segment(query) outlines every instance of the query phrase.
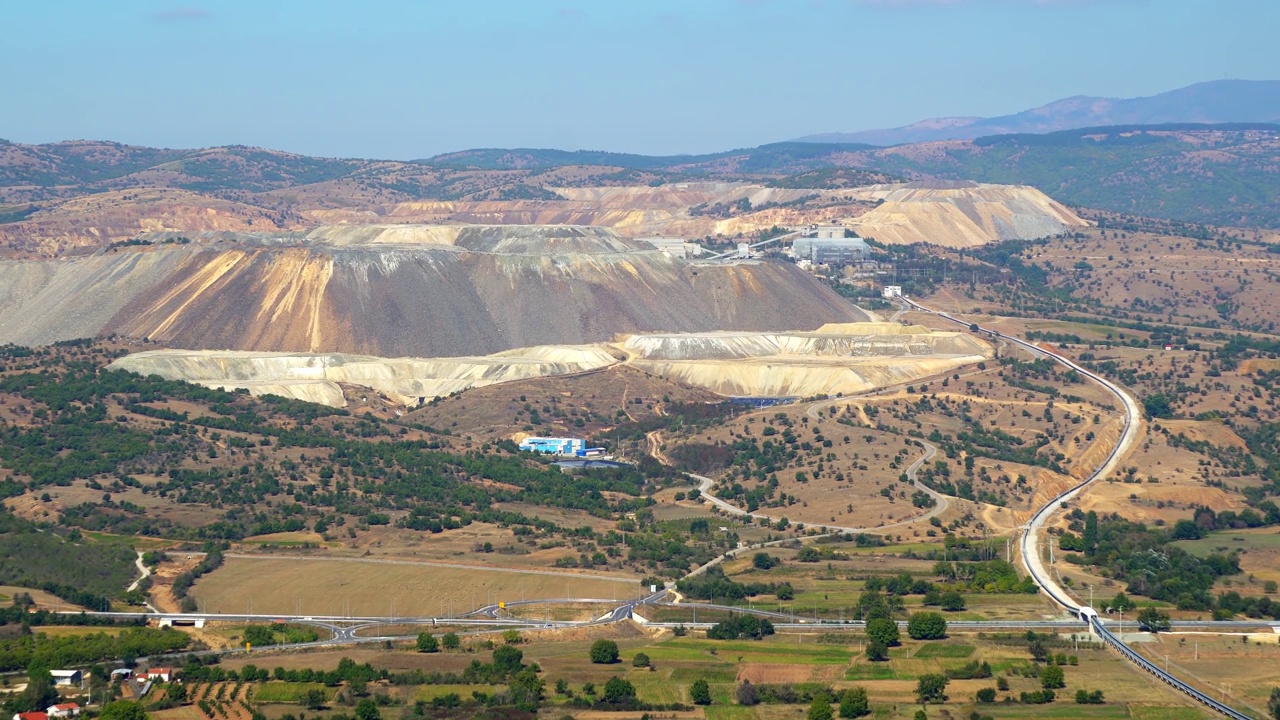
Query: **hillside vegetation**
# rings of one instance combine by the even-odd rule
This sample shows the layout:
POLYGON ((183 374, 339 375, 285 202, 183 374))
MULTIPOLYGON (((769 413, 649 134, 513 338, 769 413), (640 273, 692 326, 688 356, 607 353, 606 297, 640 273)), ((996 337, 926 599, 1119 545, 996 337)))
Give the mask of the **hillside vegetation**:
POLYGON ((1151 217, 1230 226, 1280 228, 1280 185, 1275 181, 1280 170, 1280 125, 1231 125, 1227 126, 1128 126, 1065 131, 1042 135, 1011 135, 984 137, 970 142, 934 143, 876 151, 865 156, 868 166, 889 173, 1035 186, 1053 198, 1068 204, 1151 217))

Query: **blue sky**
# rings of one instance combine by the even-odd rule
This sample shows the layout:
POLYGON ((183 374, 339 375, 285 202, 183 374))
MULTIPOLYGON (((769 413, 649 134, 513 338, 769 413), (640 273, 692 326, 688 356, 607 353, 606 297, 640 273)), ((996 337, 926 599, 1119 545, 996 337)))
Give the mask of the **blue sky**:
POLYGON ((551 147, 669 154, 730 149, 817 133, 897 126, 935 115, 1003 115, 1074 94, 1133 97, 1218 78, 1274 79, 1280 75, 1274 30, 1280 26, 1280 2, 1269 0, 498 0, 392 2, 381 0, 9 0, 0 52, 0 137, 24 143, 89 138, 168 147, 248 144, 319 155, 408 159, 472 147, 551 147))

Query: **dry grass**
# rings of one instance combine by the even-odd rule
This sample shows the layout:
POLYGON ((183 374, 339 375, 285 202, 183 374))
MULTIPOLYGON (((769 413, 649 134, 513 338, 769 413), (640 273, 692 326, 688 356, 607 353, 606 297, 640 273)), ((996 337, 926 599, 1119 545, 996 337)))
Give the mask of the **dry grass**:
POLYGON ((574 376, 538 378, 472 389, 409 414, 409 421, 449 430, 453 433, 487 439, 507 438, 525 430, 530 421, 530 409, 537 412, 545 424, 536 426, 536 434, 586 436, 621 422, 646 420, 657 416, 665 402, 719 402, 724 399, 708 391, 672 380, 661 379, 634 368, 615 366, 601 371, 574 376))
POLYGON ((526 571, 473 567, 464 568, 432 566, 419 563, 352 559, 247 558, 230 556, 222 567, 198 581, 193 593, 205 611, 231 613, 253 612, 258 613, 389 616, 437 616, 462 612, 493 602, 535 598, 628 596, 639 589, 638 581, 620 575, 612 578, 546 571, 526 571))

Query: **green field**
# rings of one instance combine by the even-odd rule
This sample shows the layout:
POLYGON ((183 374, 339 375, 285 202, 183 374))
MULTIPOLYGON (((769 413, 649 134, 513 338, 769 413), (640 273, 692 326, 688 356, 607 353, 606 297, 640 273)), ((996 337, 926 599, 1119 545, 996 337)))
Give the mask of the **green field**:
POLYGON ((1260 550, 1280 550, 1280 533, 1271 528, 1268 532, 1246 531, 1235 530, 1214 532, 1198 540, 1189 540, 1178 541, 1173 544, 1182 548, 1191 554, 1201 557, 1217 552, 1260 550))
POLYGON ((936 642, 924 643, 912 656, 916 658, 968 658, 974 653, 975 647, 971 645, 936 642))
POLYGON ((318 689, 324 692, 327 699, 332 699, 335 691, 321 683, 303 683, 272 681, 255 686, 253 696, 254 702, 265 703, 298 703, 309 690, 318 689))

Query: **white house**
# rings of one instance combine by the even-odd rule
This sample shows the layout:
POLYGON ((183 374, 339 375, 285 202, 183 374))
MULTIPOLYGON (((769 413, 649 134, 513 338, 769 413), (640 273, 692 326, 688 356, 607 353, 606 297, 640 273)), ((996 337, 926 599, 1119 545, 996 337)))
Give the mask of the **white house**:
POLYGON ((165 683, 170 682, 174 674, 173 669, 166 667, 157 667, 144 671, 140 671, 136 673, 135 677, 140 680, 148 680, 152 682, 161 682, 165 683))
POLYGON ((67 718, 79 716, 81 709, 76 703, 66 703, 49 706, 46 711, 49 718, 67 718))

